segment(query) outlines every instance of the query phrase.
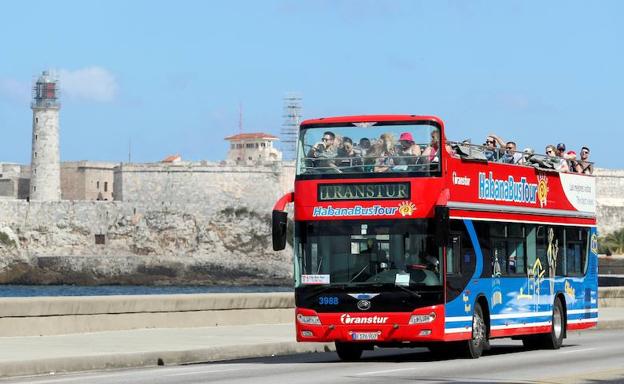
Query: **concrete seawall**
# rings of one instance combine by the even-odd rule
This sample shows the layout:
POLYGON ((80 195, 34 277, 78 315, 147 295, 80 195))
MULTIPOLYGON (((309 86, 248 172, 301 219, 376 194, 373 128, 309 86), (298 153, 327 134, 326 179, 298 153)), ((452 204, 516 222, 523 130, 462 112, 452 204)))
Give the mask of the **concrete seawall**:
POLYGON ((285 323, 292 321, 294 317, 294 297, 292 293, 251 293, 247 294, 212 294, 120 296, 71 297, 5 298, 0 300, 0 336, 50 335, 148 328, 183 328, 212 326, 285 323))
MULTIPOLYGON (((188 328, 214 326, 288 323, 294 320, 294 297, 292 293, 217 294, 127 296, 73 297, 9 298, 0 299, 0 336, 22 336, 51 335, 150 328, 188 328)), ((624 307, 624 288, 609 287, 599 289, 599 307, 624 307)))

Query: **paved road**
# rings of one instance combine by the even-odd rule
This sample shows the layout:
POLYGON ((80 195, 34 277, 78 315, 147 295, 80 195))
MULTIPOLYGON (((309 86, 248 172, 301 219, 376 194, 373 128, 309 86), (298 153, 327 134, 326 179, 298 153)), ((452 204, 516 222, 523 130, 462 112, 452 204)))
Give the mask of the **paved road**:
POLYGON ((570 334, 562 350, 555 351, 523 349, 520 342, 506 339, 493 341, 491 350, 478 360, 457 359, 453 360, 438 360, 424 349, 393 349, 365 352, 362 362, 352 363, 341 363, 333 353, 324 353, 262 358, 218 363, 85 373, 0 380, 0 384, 17 383, 51 384, 70 383, 102 384, 107 383, 146 383, 150 384, 171 383, 187 384, 194 383, 267 383, 273 384, 292 383, 352 383, 407 382, 430 383, 533 383, 537 382, 558 383, 624 383, 624 332, 620 330, 605 330, 570 334))

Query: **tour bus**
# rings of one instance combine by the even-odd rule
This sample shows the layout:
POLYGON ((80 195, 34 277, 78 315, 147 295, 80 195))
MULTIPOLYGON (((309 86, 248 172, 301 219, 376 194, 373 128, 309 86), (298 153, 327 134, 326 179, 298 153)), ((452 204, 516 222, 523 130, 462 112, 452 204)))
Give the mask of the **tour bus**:
POLYGON ((589 328, 597 325, 598 309, 595 179, 589 175, 555 172, 551 163, 556 160, 525 153, 520 165, 497 162, 503 152, 469 144, 447 142, 442 120, 433 116, 399 115, 379 115, 323 118, 304 121, 300 126, 294 190, 281 198, 273 209, 273 248, 284 250, 289 232, 294 255, 296 339, 301 342, 334 342, 341 360, 358 360, 364 351, 379 347, 424 346, 435 352, 458 351, 468 358, 479 358, 491 339, 507 337, 521 340, 526 347, 559 349, 568 331, 589 328), (294 225, 287 230, 287 204, 293 203, 294 225))

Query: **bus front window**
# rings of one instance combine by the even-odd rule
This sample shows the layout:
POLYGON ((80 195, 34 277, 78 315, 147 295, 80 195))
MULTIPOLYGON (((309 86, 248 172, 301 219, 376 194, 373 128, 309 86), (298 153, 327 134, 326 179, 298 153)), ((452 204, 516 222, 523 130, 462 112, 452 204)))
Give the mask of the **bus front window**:
POLYGON ((301 129, 298 147, 297 174, 311 176, 320 175, 377 174, 418 174, 429 175, 440 174, 440 128, 427 120, 422 122, 396 123, 352 123, 342 126, 324 126, 301 129))
POLYGON ((299 263, 297 281, 299 285, 316 284, 345 285, 369 285, 390 284, 404 287, 425 286, 441 286, 442 282, 441 275, 440 250, 435 244, 432 221, 428 219, 403 221, 378 221, 370 222, 352 221, 330 222, 299 222, 297 230, 299 243, 297 259, 299 263))

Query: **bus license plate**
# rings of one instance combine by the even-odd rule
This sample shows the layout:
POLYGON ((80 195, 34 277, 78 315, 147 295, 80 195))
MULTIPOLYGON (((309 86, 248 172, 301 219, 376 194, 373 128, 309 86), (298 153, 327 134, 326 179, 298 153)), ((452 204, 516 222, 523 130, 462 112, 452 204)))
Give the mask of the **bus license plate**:
POLYGON ((379 332, 354 332, 352 335, 352 339, 355 340, 377 340, 379 336, 379 332))

